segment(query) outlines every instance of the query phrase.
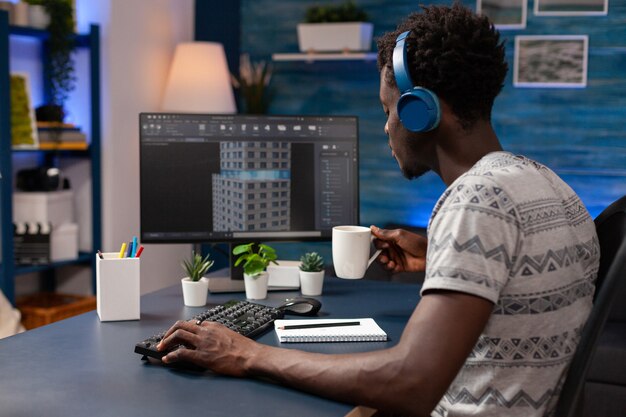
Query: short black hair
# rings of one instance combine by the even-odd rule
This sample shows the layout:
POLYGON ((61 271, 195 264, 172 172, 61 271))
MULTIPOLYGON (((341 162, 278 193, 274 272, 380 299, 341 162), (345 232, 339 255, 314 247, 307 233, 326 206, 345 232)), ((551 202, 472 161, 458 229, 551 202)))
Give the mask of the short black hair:
POLYGON ((449 104, 464 129, 469 129, 479 119, 490 121, 494 100, 502 89, 508 66, 505 60, 504 42, 500 42, 500 35, 487 17, 478 15, 456 1, 452 6, 421 6, 422 12, 410 14, 394 31, 385 34, 377 40, 378 50, 378 70, 388 69, 385 80, 390 85, 396 87, 396 82, 393 73, 393 53, 398 35, 406 31, 411 31, 406 41, 408 66, 413 85, 430 89, 449 104))

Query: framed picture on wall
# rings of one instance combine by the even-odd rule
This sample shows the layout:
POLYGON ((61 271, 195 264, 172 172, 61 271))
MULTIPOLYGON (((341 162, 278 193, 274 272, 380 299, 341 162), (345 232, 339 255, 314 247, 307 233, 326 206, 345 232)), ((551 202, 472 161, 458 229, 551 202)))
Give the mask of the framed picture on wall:
POLYGON ((581 88, 586 87, 587 81, 588 53, 588 35, 534 35, 522 36, 515 36, 514 74, 513 81, 514 86, 519 87, 581 88))
POLYGON ((490 18, 496 28, 501 29, 522 29, 526 28, 527 8, 527 0, 477 0, 476 9, 478 14, 486 16, 490 18))
POLYGON ((593 15, 608 15, 608 0, 535 0, 534 5, 534 15, 555 16, 593 15))
POLYGON ((12 148, 38 148, 38 139, 35 115, 30 90, 29 78, 28 73, 11 73, 10 78, 11 127, 12 148))

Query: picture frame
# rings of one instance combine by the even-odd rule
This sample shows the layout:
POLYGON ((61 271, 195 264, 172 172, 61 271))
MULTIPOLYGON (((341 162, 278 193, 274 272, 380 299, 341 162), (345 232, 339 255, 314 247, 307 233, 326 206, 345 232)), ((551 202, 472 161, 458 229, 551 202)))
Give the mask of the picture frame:
POLYGON ((515 37, 514 70, 513 81, 514 87, 580 88, 584 88, 587 84, 588 52, 588 35, 520 35, 515 37))
POLYGON ((30 87, 29 74, 21 72, 14 72, 10 74, 11 125, 11 133, 12 147, 20 149, 35 149, 39 147, 38 134, 34 109, 30 92, 30 87))
POLYGON ((600 16, 608 14, 608 0, 535 0, 534 5, 534 14, 538 16, 600 16))
POLYGON ((500 30, 517 29, 525 29, 527 18, 527 0, 477 0, 476 7, 477 14, 487 16, 492 22, 496 28, 500 30))

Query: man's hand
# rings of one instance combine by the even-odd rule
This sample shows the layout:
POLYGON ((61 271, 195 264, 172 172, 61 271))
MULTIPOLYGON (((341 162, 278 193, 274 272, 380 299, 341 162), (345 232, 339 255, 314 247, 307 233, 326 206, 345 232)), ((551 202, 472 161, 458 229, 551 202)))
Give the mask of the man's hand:
POLYGON ((386 269, 394 273, 403 272, 420 272, 425 270, 426 262, 427 239, 420 235, 412 233, 402 229, 398 229, 388 230, 379 228, 375 226, 370 226, 372 233, 376 238, 373 244, 379 249, 383 249, 377 260, 386 269))
POLYGON ((246 362, 260 347, 256 342, 237 333, 218 323, 206 321, 200 325, 187 321, 177 321, 167 332, 157 348, 160 351, 165 351, 176 345, 183 344, 187 348, 179 348, 169 353, 162 358, 163 363, 172 363, 182 361, 192 363, 222 374, 241 377, 246 375, 246 362))

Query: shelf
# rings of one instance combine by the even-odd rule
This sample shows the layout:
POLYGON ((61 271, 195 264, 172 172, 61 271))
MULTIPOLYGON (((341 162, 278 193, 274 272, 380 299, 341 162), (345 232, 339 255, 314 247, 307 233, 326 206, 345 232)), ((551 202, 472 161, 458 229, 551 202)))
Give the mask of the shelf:
POLYGON ((80 252, 78 258, 70 260, 59 261, 45 264, 37 265, 15 265, 15 275, 19 275, 52 270, 67 266, 76 265, 88 264, 91 262, 94 255, 90 253, 80 252))
POLYGON ((76 143, 66 143, 40 143, 38 148, 30 147, 12 147, 12 152, 53 152, 60 151, 75 152, 84 153, 89 150, 89 144, 84 142, 76 143))
MULTIPOLYGON (((40 40, 47 40, 49 37, 49 32, 46 30, 23 26, 9 25, 9 34, 13 36, 20 36, 32 38, 40 40)), ((90 40, 89 35, 77 34, 74 35, 76 46, 81 47, 85 47, 89 45, 90 40)))
MULTIPOLYGON (((61 142, 61 146, 48 143, 49 149, 37 148, 33 149, 21 148, 12 149, 10 123, 0 123, 0 164, 2 179, 0 183, 0 259, 12 261, 0 262, 0 289, 11 303, 15 304, 15 279, 17 275, 42 272, 40 284, 53 290, 55 285, 55 273, 58 268, 73 265, 90 267, 92 286, 94 292, 96 287, 95 258, 92 251, 80 252, 77 259, 56 262, 40 265, 14 265, 13 218, 12 206, 13 194, 13 156, 28 153, 43 157, 42 163, 56 157, 83 158, 89 159, 91 180, 90 200, 91 220, 84 227, 90 229, 93 248, 99 248, 102 240, 101 165, 101 150, 100 63, 100 30, 98 25, 90 25, 89 33, 72 35, 75 48, 87 48, 89 62, 87 75, 90 106, 90 130, 84 133, 90 141, 79 143, 61 142)), ((44 71, 47 63, 46 44, 50 38, 50 33, 46 30, 20 26, 9 25, 8 13, 0 9, 0 91, 10 91, 10 38, 26 38, 40 42, 43 46, 40 61, 44 71)), ((0 120, 5 121, 10 120, 10 94, 0 94, 0 120)), ((51 161, 55 164, 60 161, 51 161)))
POLYGON ((90 157, 92 152, 90 147, 84 149, 62 149, 58 148, 52 149, 30 148, 12 148, 12 154, 28 154, 49 155, 53 156, 57 155, 62 156, 88 158, 90 157))
POLYGON ((350 52, 344 53, 278 53, 272 55, 272 60, 277 62, 282 61, 302 61, 306 62, 323 61, 346 61, 350 60, 355 61, 376 61, 377 57, 377 53, 373 52, 364 52, 362 53, 350 52))

